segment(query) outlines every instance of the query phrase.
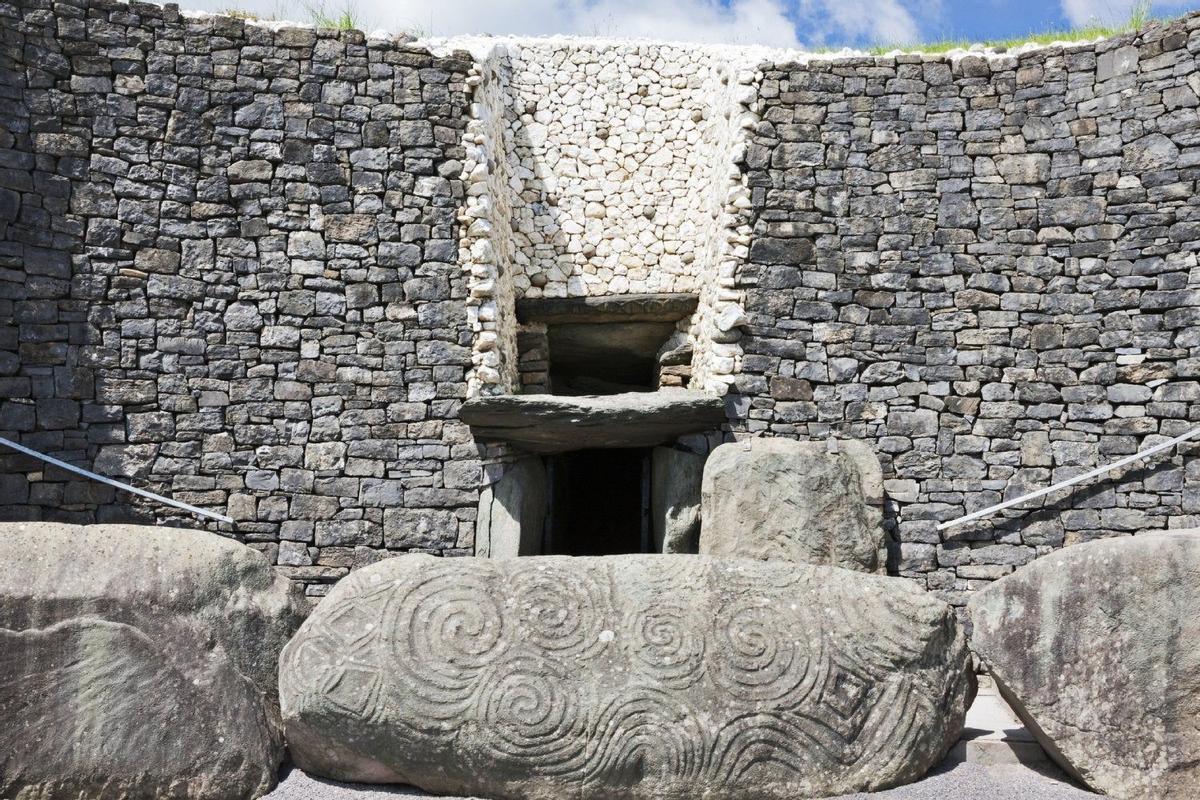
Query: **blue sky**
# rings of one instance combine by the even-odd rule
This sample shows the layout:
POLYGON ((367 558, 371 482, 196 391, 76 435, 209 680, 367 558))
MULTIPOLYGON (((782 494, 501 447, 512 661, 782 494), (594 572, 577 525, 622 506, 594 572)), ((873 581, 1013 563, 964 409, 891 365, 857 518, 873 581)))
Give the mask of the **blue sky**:
MULTIPOLYGON (((964 38, 974 40, 1008 38, 1034 32, 1097 23, 1109 24, 1127 20, 1135 0, 324 0, 326 10, 339 10, 349 4, 365 29, 409 30, 436 36, 477 33, 543 35, 556 33, 711 42, 750 43, 789 47, 861 46, 964 38)), ((199 0, 180 0, 185 8, 213 10, 235 6, 284 19, 305 19, 304 0, 199 0)), ((1200 8, 1200 0, 1157 0, 1152 9, 1154 15, 1176 15, 1200 8)))

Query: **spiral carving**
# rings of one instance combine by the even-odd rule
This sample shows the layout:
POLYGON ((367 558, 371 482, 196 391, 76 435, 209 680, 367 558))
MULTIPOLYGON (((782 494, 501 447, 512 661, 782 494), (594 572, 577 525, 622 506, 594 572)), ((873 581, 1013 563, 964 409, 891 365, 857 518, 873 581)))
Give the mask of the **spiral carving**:
POLYGON ((337 644, 323 632, 298 641, 296 646, 288 649, 280 675, 281 698, 295 697, 313 690, 325 693, 339 677, 338 664, 339 658, 337 644))
MULTIPOLYGON (((803 719, 774 713, 750 713, 732 720, 721 729, 714 744, 709 776, 715 785, 736 788, 781 774, 803 774, 813 768, 815 762, 821 765, 822 759, 814 759, 814 745, 820 750, 824 744, 814 734, 810 725, 803 719)), ((829 767, 827 761, 822 767, 829 767)))
POLYGON ((707 563, 701 559, 684 556, 675 556, 670 558, 657 559, 639 564, 631 570, 636 574, 638 580, 655 593, 662 593, 669 596, 675 594, 680 586, 706 586, 709 582, 709 571, 707 563))
POLYGON ((599 785, 626 786, 645 778, 655 779, 661 785, 676 781, 686 784, 705 772, 711 748, 709 729, 697 715, 684 698, 660 690, 640 688, 611 698, 599 714, 593 727, 595 737, 588 762, 588 773, 599 785))
POLYGON ((424 701, 425 713, 432 719, 453 719, 470 698, 481 671, 493 662, 506 645, 504 614, 498 599, 494 576, 491 571, 465 566, 431 570, 419 579, 397 585, 389 610, 392 652, 404 678, 404 685, 401 689, 424 701))
POLYGON ((486 737, 485 744, 492 756, 515 765, 536 764, 538 770, 547 774, 559 774, 578 770, 583 764, 587 734, 587 702, 581 701, 580 694, 586 692, 584 686, 570 679, 567 669, 563 665, 529 654, 518 654, 507 657, 487 670, 481 682, 482 689, 478 705, 486 737))
POLYGON ((765 590, 776 592, 788 592, 794 595, 809 588, 806 583, 806 573, 786 570, 760 570, 754 562, 739 560, 726 560, 709 563, 708 585, 712 587, 719 587, 726 591, 761 593, 765 590))
POLYGON ((627 634, 625 643, 632 660, 644 668, 650 677, 673 689, 685 689, 701 680, 705 673, 705 653, 706 649, 704 629, 707 623, 679 603, 664 602, 628 615, 625 627, 627 634))
MULTIPOLYGON (((943 689, 961 684, 968 660, 952 611, 916 592, 902 592, 883 579, 836 570, 679 556, 572 559, 555 557, 499 561, 404 556, 352 574, 313 614, 281 658, 284 718, 302 720, 321 736, 293 738, 297 747, 331 740, 348 755, 345 769, 364 764, 363 777, 376 780, 383 770, 444 794, 490 796, 735 797, 784 798, 841 794, 920 774, 941 757, 946 738, 963 717, 966 692, 943 689)), ((330 756, 322 743, 312 762, 330 756)))
POLYGON ((797 700, 802 686, 809 678, 808 636, 802 631, 797 631, 799 617, 788 608, 759 597, 737 599, 725 605, 717 615, 715 628, 716 644, 715 674, 718 682, 738 700, 757 702, 786 701, 794 704, 797 700))
POLYGON ((599 575, 572 568, 568 562, 543 561, 515 563, 509 574, 510 591, 516 605, 516 629, 521 641, 562 657, 587 655, 603 647, 609 637, 602 637, 609 605, 607 601, 607 575, 601 571, 599 575))

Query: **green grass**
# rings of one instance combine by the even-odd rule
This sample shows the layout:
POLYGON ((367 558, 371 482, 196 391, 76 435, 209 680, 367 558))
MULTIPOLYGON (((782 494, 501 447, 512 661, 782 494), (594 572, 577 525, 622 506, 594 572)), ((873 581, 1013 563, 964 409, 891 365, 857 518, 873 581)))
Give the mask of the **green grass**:
MULTIPOLYGON (((1023 36, 994 40, 949 39, 931 42, 877 45, 865 49, 873 55, 882 55, 896 50, 936 54, 958 49, 967 49, 975 45, 1000 49, 1009 49, 1030 43, 1045 45, 1055 42, 1088 41, 1120 35, 1139 29, 1151 20, 1167 21, 1173 18, 1152 16, 1152 0, 1137 0, 1127 21, 1121 25, 1109 26, 1097 25, 1045 31, 1035 31, 1023 36)), ((835 52, 838 48, 827 47, 814 51, 820 53, 835 52)))
POLYGON ((310 17, 311 22, 315 27, 340 30, 360 30, 363 26, 356 9, 350 2, 346 2, 341 8, 330 11, 326 9, 325 3, 321 0, 320 2, 311 2, 306 4, 305 8, 310 17))
POLYGON ((216 10, 216 14, 242 20, 274 21, 277 17, 273 14, 268 15, 256 12, 252 12, 238 7, 227 7, 216 10))
MULTIPOLYGON (((344 30, 361 30, 364 24, 352 2, 347 2, 341 7, 335 10, 328 10, 323 0, 315 2, 305 2, 302 7, 310 23, 317 28, 344 30)), ((295 19, 287 16, 280 2, 271 13, 254 12, 235 6, 231 6, 217 10, 218 14, 244 20, 273 21, 295 19)))

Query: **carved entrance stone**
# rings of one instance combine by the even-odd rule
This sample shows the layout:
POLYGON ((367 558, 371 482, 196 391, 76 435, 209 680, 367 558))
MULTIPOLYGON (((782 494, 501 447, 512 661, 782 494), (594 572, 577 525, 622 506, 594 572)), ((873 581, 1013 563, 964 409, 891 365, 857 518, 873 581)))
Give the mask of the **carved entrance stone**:
POLYGON ((794 800, 883 788, 916 779, 938 762, 959 735, 974 686, 965 639, 951 607, 904 580, 807 565, 655 555, 599 558, 443 559, 409 554, 356 571, 336 586, 288 646, 281 660, 281 697, 289 745, 296 763, 306 771, 340 780, 409 783, 433 793, 542 800, 576 797, 668 798, 720 797, 730 800, 794 800))

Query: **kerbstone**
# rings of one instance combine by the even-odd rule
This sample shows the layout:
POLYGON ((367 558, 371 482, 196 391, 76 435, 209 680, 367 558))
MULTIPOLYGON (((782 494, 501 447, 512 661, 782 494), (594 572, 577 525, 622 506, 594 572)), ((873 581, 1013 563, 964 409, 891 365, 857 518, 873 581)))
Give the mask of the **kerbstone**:
POLYGON ((854 441, 802 442, 781 438, 753 438, 743 442, 723 444, 711 453, 704 467, 701 502, 700 554, 829 565, 868 572, 883 572, 886 567, 886 546, 882 523, 882 472, 877 458, 867 445, 854 441))
POLYGON ((1195 723, 1200 702, 1200 577, 1200 531, 1142 534, 1079 544, 1042 557, 973 596, 968 607, 973 624, 972 645, 1011 704, 1050 755, 1072 775, 1102 794, 1125 800, 1191 798, 1200 793, 1200 736, 1195 723))
POLYGON ((902 581, 829 568, 685 556, 547 557, 452 560, 409 554, 361 569, 337 584, 284 651, 280 671, 282 701, 292 756, 306 772, 339 780, 409 783, 435 793, 544 800, 566 797, 687 798, 704 796, 790 800, 886 787, 914 780, 939 761, 958 736, 974 689, 965 642, 951 607, 902 581))
POLYGON ((270 791, 285 751, 276 688, 276 663, 280 650, 299 625, 307 607, 298 587, 275 574, 257 551, 216 535, 193 530, 115 525, 82 526, 40 523, 0 523, 0 719, 0 749, 5 753, 0 796, 49 800, 85 797, 251 798, 270 791))

